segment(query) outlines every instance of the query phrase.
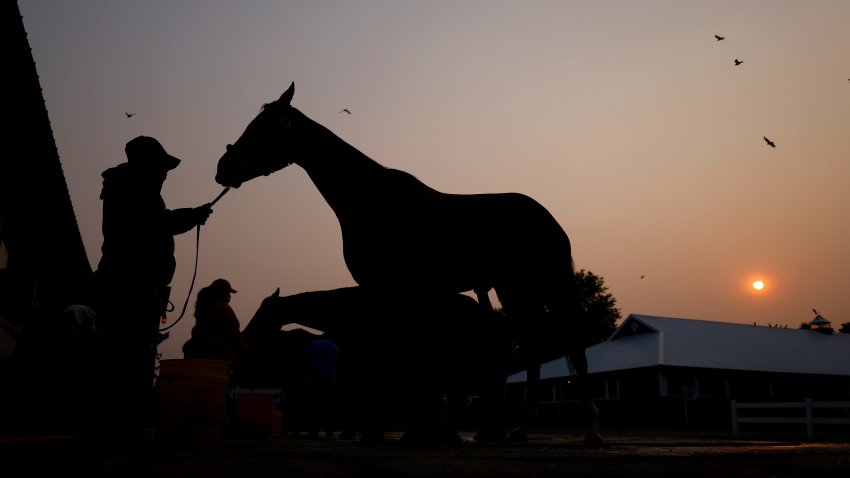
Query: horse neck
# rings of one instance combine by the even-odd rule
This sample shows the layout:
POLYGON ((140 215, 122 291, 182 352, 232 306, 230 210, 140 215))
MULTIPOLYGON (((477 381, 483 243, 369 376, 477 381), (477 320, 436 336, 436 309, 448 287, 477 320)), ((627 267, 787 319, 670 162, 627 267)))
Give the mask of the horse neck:
POLYGON ((370 186, 369 178, 377 171, 386 169, 324 127, 298 111, 303 127, 303 140, 299 158, 295 163, 304 169, 326 201, 338 216, 352 200, 362 194, 362 189, 370 186))

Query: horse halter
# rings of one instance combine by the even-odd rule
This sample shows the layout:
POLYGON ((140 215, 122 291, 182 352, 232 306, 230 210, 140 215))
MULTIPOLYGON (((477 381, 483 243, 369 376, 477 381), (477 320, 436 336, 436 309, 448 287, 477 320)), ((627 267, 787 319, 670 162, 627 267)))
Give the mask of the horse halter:
MULTIPOLYGON (((234 144, 229 144, 225 147, 227 152, 234 151, 234 154, 238 155, 241 160, 241 165, 233 175, 230 181, 225 185, 228 190, 234 182, 253 158, 258 157, 270 150, 270 146, 284 131, 292 125, 292 121, 291 117, 287 115, 280 118, 280 125, 276 125, 276 129, 273 133, 266 136, 267 139, 259 145, 249 149, 242 147, 238 147, 234 144)), ((280 168, 267 170, 264 174, 264 176, 293 164, 293 161, 284 162, 280 168)))

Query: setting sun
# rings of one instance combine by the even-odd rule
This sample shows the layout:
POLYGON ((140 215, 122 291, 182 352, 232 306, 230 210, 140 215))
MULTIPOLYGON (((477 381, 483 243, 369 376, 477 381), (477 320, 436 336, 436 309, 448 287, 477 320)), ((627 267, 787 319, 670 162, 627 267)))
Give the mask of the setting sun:
POLYGON ((764 282, 760 280, 757 280, 752 283, 753 290, 754 289, 758 291, 759 291, 763 290, 765 286, 764 282))

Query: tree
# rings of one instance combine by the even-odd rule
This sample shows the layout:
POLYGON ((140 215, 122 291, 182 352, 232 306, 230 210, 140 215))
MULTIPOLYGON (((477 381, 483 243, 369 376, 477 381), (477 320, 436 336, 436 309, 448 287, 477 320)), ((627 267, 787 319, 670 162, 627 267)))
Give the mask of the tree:
MULTIPOLYGON (((537 345, 550 352, 563 353, 565 341, 572 345, 591 346, 606 340, 616 328, 616 324, 621 318, 620 310, 616 306, 616 299, 609 293, 602 277, 583 269, 575 273, 575 277, 579 296, 579 316, 576 321, 567 325, 568 330, 559 329, 552 329, 552 333, 545 337, 538 337, 537 345)), ((499 306, 495 311, 498 315, 504 318, 505 313, 499 306)))
POLYGON ((584 269, 575 273, 580 296, 581 320, 587 327, 588 340, 587 346, 605 341, 616 328, 616 324, 621 318, 620 310, 616 306, 616 299, 608 292, 608 288, 604 284, 604 279, 584 269))
POLYGON ((850 333, 850 322, 846 322, 846 323, 841 324, 841 328, 839 329, 839 333, 850 333))

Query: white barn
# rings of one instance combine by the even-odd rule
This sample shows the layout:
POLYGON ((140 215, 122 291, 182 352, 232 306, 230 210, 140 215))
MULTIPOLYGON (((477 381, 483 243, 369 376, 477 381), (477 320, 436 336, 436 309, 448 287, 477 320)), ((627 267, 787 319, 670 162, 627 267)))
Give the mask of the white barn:
MULTIPOLYGON (((654 423, 698 425, 729 423, 730 401, 845 400, 850 400, 850 334, 795 329, 632 314, 628 316, 606 341, 588 348, 587 353, 595 400, 601 411, 603 421, 622 424, 654 423)), ((542 364, 541 375, 544 385, 541 421, 568 424, 575 397, 566 357, 542 364)), ((525 381, 525 371, 508 377, 509 401, 515 405, 523 400, 520 384, 525 381)))

